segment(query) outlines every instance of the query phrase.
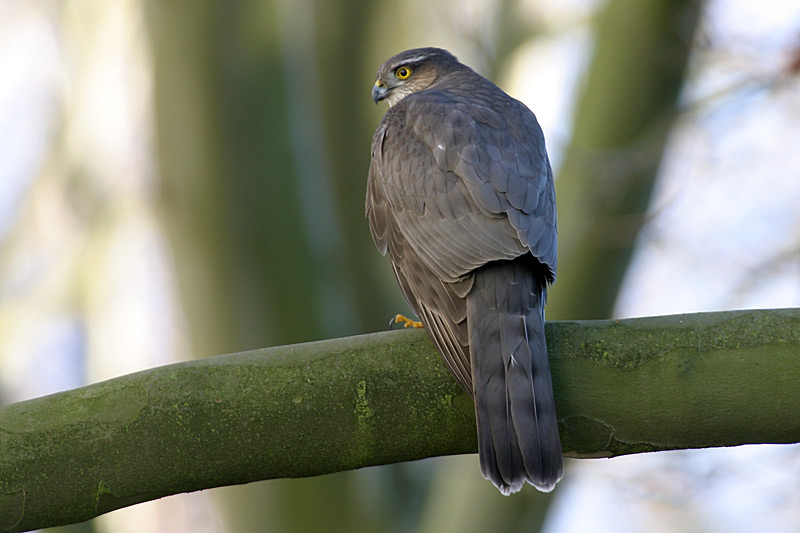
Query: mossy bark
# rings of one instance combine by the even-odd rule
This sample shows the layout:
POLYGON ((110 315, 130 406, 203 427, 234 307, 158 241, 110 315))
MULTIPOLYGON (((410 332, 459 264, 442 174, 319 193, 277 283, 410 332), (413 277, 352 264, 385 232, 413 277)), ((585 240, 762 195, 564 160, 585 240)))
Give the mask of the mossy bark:
MULTIPOLYGON (((118 508, 180 492, 274 478, 308 476, 432 456, 476 452, 473 404, 449 375, 423 331, 396 331, 310 343, 256 350, 156 368, 68 391, 0 408, 0 531, 21 531, 81 521, 118 508)), ((800 441, 800 309, 725 312, 618 320, 547 323, 547 331, 564 451, 573 457, 603 457, 656 450, 800 441)))

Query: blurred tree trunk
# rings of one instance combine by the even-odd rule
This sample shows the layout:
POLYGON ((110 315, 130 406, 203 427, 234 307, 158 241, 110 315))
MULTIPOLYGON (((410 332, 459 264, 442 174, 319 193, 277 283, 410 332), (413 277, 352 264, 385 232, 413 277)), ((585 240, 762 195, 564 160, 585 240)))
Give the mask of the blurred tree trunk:
POLYGON ((277 40, 275 19, 270 4, 186 2, 148 2, 146 6, 153 53, 156 134, 159 157, 163 222, 173 250, 180 288, 196 352, 210 354, 319 337, 321 326, 312 306, 316 303, 312 265, 295 185, 289 135, 285 80, 277 40))
MULTIPOLYGON (((194 353, 214 354, 353 333, 361 330, 354 306, 346 301, 362 274, 344 262, 351 257, 338 251, 337 215, 325 195, 328 176, 321 136, 322 117, 305 111, 318 109, 316 86, 323 83, 313 69, 313 50, 304 49, 302 28, 286 28, 287 16, 301 21, 315 18, 311 2, 162 2, 148 1, 146 11, 153 55, 156 134, 159 157, 163 224, 171 244, 194 353)), ((313 479, 280 481, 224 489, 220 492, 228 531, 261 531, 268 522, 273 531, 309 530, 352 531, 354 524, 371 525, 359 514, 350 481, 351 472, 313 479)), ((360 35, 355 28, 345 34, 339 61, 349 61, 360 35)), ((363 185, 369 143, 369 136, 354 145, 363 148, 362 169, 349 179, 363 185)), ((340 3, 355 11, 358 3, 340 3)), ((363 222, 363 200, 357 214, 363 222)), ((353 120, 343 122, 349 133, 353 120)))
POLYGON ((387 292, 376 276, 376 264, 385 268, 384 273, 391 272, 389 265, 374 249, 365 216, 365 193, 372 135, 384 110, 373 105, 370 92, 379 60, 372 52, 370 34, 380 2, 336 0, 315 0, 316 73, 325 83, 321 96, 322 132, 327 140, 329 168, 334 178, 333 186, 344 237, 343 248, 350 274, 356 282, 351 285, 353 296, 358 305, 359 321, 369 331, 386 328, 389 318, 398 312, 398 306, 406 307, 398 291, 387 292))
POLYGON ((550 319, 573 319, 604 318, 610 315, 634 249, 638 233, 643 224, 654 184, 677 110, 678 98, 684 79, 694 34, 700 17, 702 4, 699 0, 611 0, 597 20, 595 34, 595 53, 586 79, 584 93, 577 105, 572 140, 556 182, 559 214, 559 259, 557 283, 551 292, 547 312, 550 319))

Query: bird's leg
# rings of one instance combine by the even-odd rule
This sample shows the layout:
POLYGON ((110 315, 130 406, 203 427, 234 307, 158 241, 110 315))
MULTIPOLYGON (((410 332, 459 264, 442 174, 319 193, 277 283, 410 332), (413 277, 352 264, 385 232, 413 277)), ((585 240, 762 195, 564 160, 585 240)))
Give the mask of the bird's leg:
POLYGON ((403 323, 405 328, 423 328, 423 325, 421 321, 416 321, 409 318, 401 314, 397 314, 390 322, 390 324, 395 323, 403 323))

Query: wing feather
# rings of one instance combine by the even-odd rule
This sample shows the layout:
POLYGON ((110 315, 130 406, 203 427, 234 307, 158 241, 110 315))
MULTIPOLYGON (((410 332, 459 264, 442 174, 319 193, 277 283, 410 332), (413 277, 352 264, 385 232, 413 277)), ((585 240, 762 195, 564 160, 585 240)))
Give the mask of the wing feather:
POLYGON ((477 91, 467 96, 445 91, 424 91, 410 95, 387 111, 372 140, 372 159, 368 180, 366 210, 373 239, 381 253, 389 252, 401 290, 412 309, 421 317, 446 364, 464 389, 472 393, 465 296, 473 284, 472 272, 489 262, 511 259, 530 253, 549 268, 553 280, 556 264, 556 220, 552 178, 542 133, 534 116, 524 105, 503 95, 502 101, 513 107, 497 112, 488 100, 499 95, 477 91))
POLYGON ((554 278, 556 266, 556 217, 553 181, 542 132, 534 115, 520 102, 505 97, 497 99, 512 107, 501 113, 492 109, 494 94, 489 90, 485 95, 479 91, 466 97, 446 91, 425 91, 408 96, 396 113, 387 113, 393 134, 390 152, 402 152, 406 160, 390 166, 399 174, 386 180, 388 199, 401 225, 415 228, 414 234, 408 235, 410 245, 419 249, 434 238, 433 232, 424 228, 438 226, 439 236, 467 234, 472 240, 466 247, 446 241, 436 243, 435 249, 420 254, 437 274, 456 279, 475 269, 475 257, 483 264, 529 253, 548 266, 554 278), (406 201, 410 194, 426 195, 432 193, 437 210, 423 209, 406 201), (418 168, 429 169, 424 177, 414 170, 418 168))

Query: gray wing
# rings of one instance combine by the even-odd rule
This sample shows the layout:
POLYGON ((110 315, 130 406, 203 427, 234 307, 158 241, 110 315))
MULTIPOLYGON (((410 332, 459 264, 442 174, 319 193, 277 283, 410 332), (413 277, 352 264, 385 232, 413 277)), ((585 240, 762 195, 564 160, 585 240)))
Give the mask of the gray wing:
POLYGON ((470 94, 469 99, 442 92, 420 93, 417 98, 410 98, 406 120, 420 146, 413 151, 428 152, 435 163, 434 167, 455 182, 456 195, 448 189, 443 196, 436 187, 440 179, 417 181, 397 174, 393 190, 400 198, 410 185, 424 188, 417 193, 425 199, 433 191, 439 210, 408 206, 402 212, 402 223, 419 231, 409 236, 413 246, 426 249, 425 259, 429 260, 437 272, 460 276, 487 262, 515 257, 530 252, 555 275, 557 257, 556 214, 552 172, 548 161, 543 134, 535 116, 522 104, 498 90, 470 94), (435 240, 437 246, 425 248, 425 243, 444 235, 445 241, 435 240), (462 240, 452 239, 453 235, 462 235, 462 240), (470 239, 463 242, 463 235, 470 239))
POLYGON ((367 198, 367 213, 373 238, 381 253, 389 252, 400 286, 410 306, 421 316, 445 361, 463 387, 472 394, 464 297, 472 285, 471 272, 490 261, 512 259, 529 252, 548 268, 553 279, 556 265, 556 217, 551 174, 541 130, 531 111, 500 91, 463 97, 440 91, 426 91, 409 96, 387 112, 373 139, 367 198), (486 105, 479 105, 483 96, 486 105))
POLYGON ((378 129, 373 139, 372 161, 367 184, 366 212, 374 242, 382 255, 389 252, 395 276, 408 305, 420 317, 449 370, 468 394, 472 395, 472 379, 469 355, 465 297, 472 285, 471 277, 454 283, 442 282, 419 256, 406 239, 406 233, 396 220, 397 209, 388 203, 384 186, 386 173, 402 172, 407 164, 394 158, 384 158, 386 126, 382 124, 378 129))

